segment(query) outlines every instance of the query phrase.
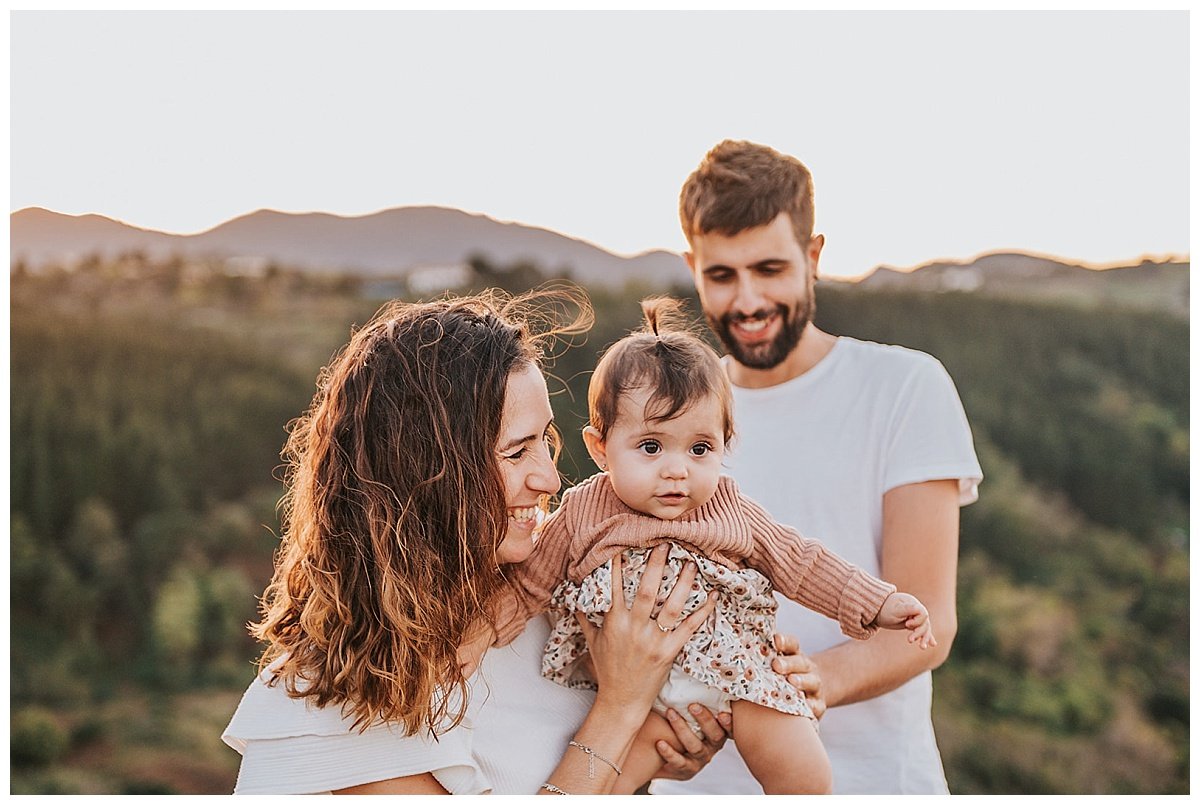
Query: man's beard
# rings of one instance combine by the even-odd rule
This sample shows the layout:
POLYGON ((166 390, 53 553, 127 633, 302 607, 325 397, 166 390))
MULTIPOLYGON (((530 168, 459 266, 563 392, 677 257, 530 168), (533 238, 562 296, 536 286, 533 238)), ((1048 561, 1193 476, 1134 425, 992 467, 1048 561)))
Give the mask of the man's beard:
POLYGON ((787 358, 797 346, 807 325, 812 318, 815 308, 813 293, 808 293, 793 315, 784 304, 776 304, 775 311, 779 317, 781 324, 779 332, 771 341, 746 347, 732 334, 732 323, 740 321, 761 319, 770 315, 771 310, 760 310, 748 315, 727 313, 717 319, 708 315, 709 324, 729 353, 737 362, 749 368, 762 370, 775 368, 787 358))

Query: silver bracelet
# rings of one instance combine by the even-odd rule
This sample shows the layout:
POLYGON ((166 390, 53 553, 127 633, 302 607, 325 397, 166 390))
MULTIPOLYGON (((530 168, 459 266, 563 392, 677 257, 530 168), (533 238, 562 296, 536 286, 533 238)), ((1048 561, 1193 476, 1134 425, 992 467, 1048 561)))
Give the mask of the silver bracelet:
POLYGON ((552 793, 560 795, 568 795, 568 792, 567 792, 548 782, 541 784, 540 788, 551 792, 552 793))
POLYGON ((595 775, 595 771, 594 760, 598 759, 613 769, 619 777, 623 773, 616 764, 600 755, 590 747, 574 740, 570 740, 569 745, 579 749, 588 755, 588 779, 594 779, 595 775))

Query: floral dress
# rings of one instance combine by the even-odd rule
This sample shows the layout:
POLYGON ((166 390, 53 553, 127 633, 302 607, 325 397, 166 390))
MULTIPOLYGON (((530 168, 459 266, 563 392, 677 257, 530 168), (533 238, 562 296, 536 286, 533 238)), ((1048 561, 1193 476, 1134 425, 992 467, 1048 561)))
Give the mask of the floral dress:
MULTIPOLYGON (((693 561, 699 569, 683 610, 684 617, 705 603, 710 589, 719 591, 716 609, 692 636, 675 661, 676 668, 697 681, 736 700, 745 700, 790 714, 815 718, 807 701, 770 665, 777 654, 774 647, 776 601, 769 580, 755 569, 733 569, 672 542, 653 614, 658 612, 686 564, 693 561)), ((553 592, 550 612, 553 622, 542 662, 542 675, 567 687, 596 687, 586 661, 587 645, 574 613, 581 612, 599 627, 612 604, 612 560, 607 561, 578 582, 564 581, 553 592)), ((623 552, 624 599, 632 602, 650 554, 650 548, 629 548, 623 552)))

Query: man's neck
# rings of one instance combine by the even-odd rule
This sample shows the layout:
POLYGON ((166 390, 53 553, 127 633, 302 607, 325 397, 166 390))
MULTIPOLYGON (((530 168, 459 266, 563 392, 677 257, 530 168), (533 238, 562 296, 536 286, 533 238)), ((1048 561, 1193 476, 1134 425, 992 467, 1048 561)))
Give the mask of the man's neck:
POLYGON ((829 354, 837 340, 837 337, 819 330, 810 322, 806 327, 797 345, 784 361, 770 369, 756 369, 748 367, 733 360, 727 364, 729 379, 734 385, 745 388, 766 388, 786 382, 802 375, 810 370, 829 354))

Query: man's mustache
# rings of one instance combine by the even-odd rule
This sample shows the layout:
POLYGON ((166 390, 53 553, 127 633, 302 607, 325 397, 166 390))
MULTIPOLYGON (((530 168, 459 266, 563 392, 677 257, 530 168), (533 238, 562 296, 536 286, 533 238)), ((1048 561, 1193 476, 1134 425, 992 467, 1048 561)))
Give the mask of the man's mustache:
POLYGON ((743 313, 731 312, 724 315, 721 319, 727 324, 731 324, 740 322, 764 320, 774 313, 778 313, 782 317, 786 318, 787 314, 787 308, 783 304, 779 304, 774 308, 760 309, 750 313, 743 313))

